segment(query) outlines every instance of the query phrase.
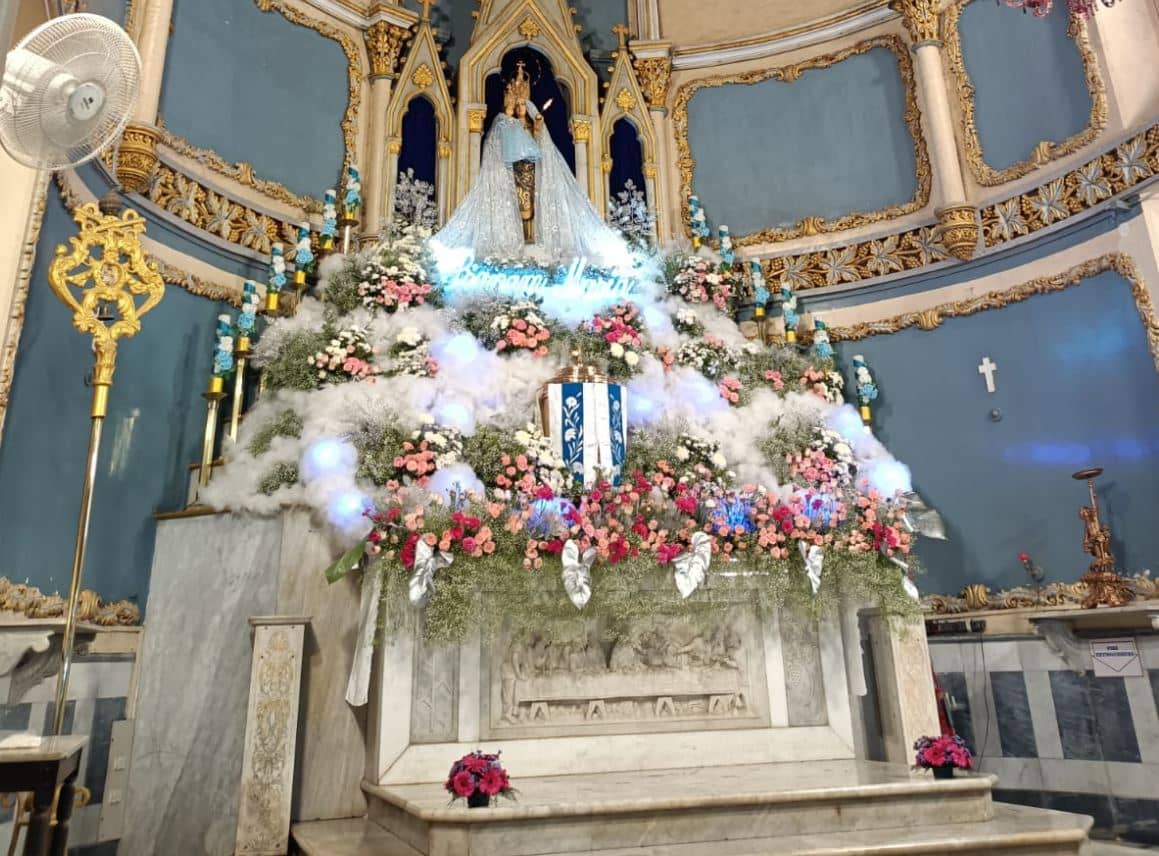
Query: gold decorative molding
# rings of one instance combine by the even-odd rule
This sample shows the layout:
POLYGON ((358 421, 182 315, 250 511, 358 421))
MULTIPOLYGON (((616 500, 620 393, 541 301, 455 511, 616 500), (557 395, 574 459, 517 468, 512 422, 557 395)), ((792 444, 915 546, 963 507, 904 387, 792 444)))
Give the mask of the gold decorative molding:
POLYGON ((397 155, 401 153, 402 143, 401 139, 393 138, 387 141, 387 150, 389 154, 397 155))
POLYGON ((2 434, 13 379, 16 356, 25 319, 27 300, 39 237, 41 232, 46 205, 49 173, 43 170, 38 174, 32 196, 32 207, 27 233, 21 246, 5 341, 0 352, 0 438, 2 434))
POLYGON ((944 207, 936 212, 939 223, 939 235, 941 242, 950 254, 962 261, 969 261, 976 252, 980 230, 978 223, 977 211, 971 203, 944 207))
POLYGON ((1073 170, 1024 193, 984 207, 981 212, 983 237, 987 247, 994 247, 1045 228, 1095 206, 1159 173, 1159 123, 1095 157, 1073 170))
POLYGON ((440 139, 438 143, 437 152, 439 158, 445 160, 450 158, 452 154, 452 148, 448 139, 440 139))
POLYGON ((902 15, 903 22, 910 34, 913 41, 918 44, 940 41, 939 12, 938 7, 941 0, 891 0, 890 8, 902 15))
POLYGON ((540 28, 537 22, 531 16, 527 16, 520 24, 518 28, 518 32, 525 40, 530 41, 534 40, 540 33, 540 28))
POLYGON ((656 165, 653 163, 646 163, 643 167, 643 174, 645 178, 655 179, 658 173, 656 165))
POLYGON ((119 146, 116 162, 116 174, 118 182, 129 192, 139 193, 147 189, 158 164, 157 145, 159 131, 153 127, 136 123, 130 123, 125 127, 119 146))
MULTIPOLYGON (((1087 585, 1081 581, 1073 583, 1051 583, 1038 590, 1028 587, 1019 587, 994 593, 984 584, 967 585, 957 596, 943 595, 929 595, 922 598, 923 611, 928 615, 942 616, 989 611, 999 611, 1040 607, 1074 607, 1080 610, 1087 595, 1087 585)), ((1127 587, 1134 593, 1137 600, 1159 600, 1159 582, 1144 574, 1139 574, 1125 579, 1127 587)))
POLYGON ((681 85, 677 91, 672 113, 678 153, 677 162, 681 180, 682 218, 685 234, 691 236, 688 218, 688 199, 691 195, 696 164, 692 154, 688 136, 688 106, 693 96, 702 89, 734 84, 750 85, 770 80, 793 82, 806 70, 827 68, 853 56, 865 54, 877 48, 888 49, 896 58, 905 93, 904 120, 913 141, 915 159, 916 187, 914 196, 907 202, 870 212, 855 212, 830 221, 822 218, 808 218, 789 228, 770 227, 755 233, 733 237, 734 245, 740 246, 787 241, 810 234, 839 232, 908 215, 922 209, 929 202, 931 186, 931 165, 922 131, 912 62, 906 45, 897 35, 879 35, 836 52, 812 58, 793 65, 695 79, 681 85))
POLYGON ((891 318, 845 326, 829 326, 829 333, 831 341, 855 341, 882 334, 890 334, 915 326, 925 330, 935 329, 948 318, 965 317, 981 311, 1006 307, 1038 295, 1058 292, 1077 285, 1086 279, 1108 271, 1116 272, 1130 284, 1132 295, 1145 330, 1151 355, 1157 371, 1159 371, 1159 321, 1142 275, 1134 261, 1128 254, 1112 252, 1082 263, 1056 275, 1038 277, 1008 289, 994 291, 957 301, 947 302, 918 311, 911 311, 891 318))
MULTIPOLYGON (((24 583, 15 583, 4 577, 0 577, 0 612, 19 614, 32 619, 63 618, 68 605, 60 595, 45 595, 37 587, 24 583)), ((86 589, 79 592, 77 607, 77 620, 83 623, 94 624, 101 626, 135 626, 140 624, 140 609, 128 600, 105 603, 94 591, 86 589)))
POLYGON ((264 12, 276 11, 293 24, 306 27, 338 43, 346 56, 348 67, 348 82, 347 105, 341 125, 345 148, 345 165, 358 164, 357 139, 357 119, 361 103, 364 72, 360 46, 351 36, 326 21, 306 14, 283 0, 255 0, 259 9, 264 12))
POLYGON ((178 155, 189 159, 217 174, 253 189, 259 194, 299 209, 306 213, 321 213, 321 202, 315 198, 296 194, 278 182, 257 177, 251 164, 244 162, 230 163, 212 150, 198 147, 169 130, 162 122, 158 128, 160 144, 178 155))
MULTIPOLYGON (((187 272, 147 252, 145 258, 148 264, 154 265, 167 284, 175 285, 197 296, 204 297, 211 300, 225 302, 240 308, 241 304, 241 292, 204 279, 187 272)), ((61 200, 71 216, 82 203, 78 194, 72 189, 64 172, 59 171, 53 174, 61 200)))
POLYGON ((649 108, 655 110, 663 110, 666 106, 669 85, 672 67, 671 57, 650 57, 635 60, 633 64, 636 75, 642 89, 647 99, 649 108))
POLYGON ((577 119, 572 122, 573 137, 575 142, 580 143, 588 143, 591 139, 591 124, 590 120, 584 119, 577 119))
POLYGON ((426 63, 422 63, 414 72, 411 77, 413 84, 420 88, 427 88, 434 82, 435 78, 431 69, 426 63))
POLYGON ((945 60, 951 72, 951 82, 956 94, 961 117, 966 160, 974 179, 982 186, 992 187, 1021 178, 1050 162, 1073 154, 1096 140, 1108 124, 1108 98, 1098 67, 1098 60, 1090 43, 1087 25, 1081 18, 1071 17, 1070 33, 1081 58, 1091 101, 1091 109, 1087 127, 1062 142, 1044 141, 1037 144, 1029 157, 1001 170, 992 168, 986 162, 975 118, 975 90, 967 72, 958 27, 962 10, 971 0, 959 0, 950 4, 945 13, 945 60))
POLYGON ((472 108, 467 111, 468 129, 469 133, 482 133, 486 115, 486 110, 472 108))
POLYGON ((394 77, 403 45, 410 35, 409 29, 386 21, 379 21, 369 26, 365 35, 367 53, 370 61, 372 78, 394 77))
POLYGON ((634 109, 637 103, 635 96, 626 88, 621 88, 617 93, 615 101, 617 106, 625 112, 634 109))

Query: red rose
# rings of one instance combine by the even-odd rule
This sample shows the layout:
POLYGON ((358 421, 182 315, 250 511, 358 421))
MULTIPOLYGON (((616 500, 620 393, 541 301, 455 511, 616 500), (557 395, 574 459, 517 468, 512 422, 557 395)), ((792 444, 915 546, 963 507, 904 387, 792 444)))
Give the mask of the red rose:
POLYGON ((1023 564, 1028 563, 1030 558, 1027 552, 1023 551, 1018 554, 1019 559, 1023 564))
POLYGON ((459 796, 465 798, 470 796, 476 791, 476 783, 475 778, 468 770, 464 770, 453 776, 453 784, 455 793, 459 796))

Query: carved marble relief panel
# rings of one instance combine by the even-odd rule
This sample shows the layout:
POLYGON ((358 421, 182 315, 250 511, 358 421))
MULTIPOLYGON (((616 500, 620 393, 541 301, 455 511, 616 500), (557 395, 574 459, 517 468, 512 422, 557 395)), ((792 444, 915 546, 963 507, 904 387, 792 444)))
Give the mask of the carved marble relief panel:
POLYGON ((783 615, 780 625, 789 721, 789 727, 825 725, 828 720, 818 627, 815 622, 788 615, 783 615))
POLYGON ((503 637, 483 650, 482 731, 485 738, 521 738, 769 727, 768 698, 761 622, 751 610, 740 608, 714 619, 695 621, 680 617, 662 618, 643 623, 620 635, 609 636, 593 624, 569 639, 532 633, 503 637))
POLYGON ((453 742, 458 739, 459 673, 459 647, 455 645, 434 646, 425 642, 419 632, 414 647, 414 666, 411 702, 411 742, 415 744, 453 742))

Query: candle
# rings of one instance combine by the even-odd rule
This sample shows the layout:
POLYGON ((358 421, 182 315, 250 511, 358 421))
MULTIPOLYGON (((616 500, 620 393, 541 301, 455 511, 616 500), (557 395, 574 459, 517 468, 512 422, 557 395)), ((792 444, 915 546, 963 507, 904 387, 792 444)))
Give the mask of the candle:
POLYGON ((704 239, 710 235, 705 213, 697 196, 692 194, 689 199, 689 213, 692 236, 693 249, 698 249, 704 239))
POLYGON ((819 359, 829 359, 833 357, 834 352, 831 346, 826 324, 819 318, 815 318, 814 323, 813 352, 819 359))
POLYGON ((735 260, 735 255, 728 226, 723 224, 718 230, 718 234, 722 264, 726 272, 730 270, 735 260))
POLYGON ((861 418, 867 426, 872 422, 872 415, 870 405, 878 396, 878 388, 866 363, 863 355, 855 355, 852 359, 855 374, 856 390, 861 418))
POLYGON ((286 284, 286 267, 283 246, 279 241, 271 245, 271 256, 269 266, 266 299, 266 310, 271 313, 277 313, 279 301, 278 295, 286 284))
POLYGON ((755 260, 750 262, 750 266, 754 297, 755 314, 758 319, 764 317, 766 313, 766 306, 771 296, 764 279, 761 263, 755 260))
POLYGON ((298 229, 298 239, 296 243, 294 281, 296 286, 304 286, 306 282, 306 277, 315 258, 311 246, 310 229, 308 223, 301 223, 298 229))
POLYGON ((256 316, 258 301, 256 284, 251 280, 246 280, 243 285, 241 313, 238 318, 237 327, 240 339, 247 340, 253 333, 256 326, 256 316))
POLYGON ((233 324, 232 317, 228 314, 222 314, 218 316, 215 334, 215 342, 213 364, 213 372, 215 377, 221 378, 228 374, 233 368, 233 324))
POLYGON ((332 250, 338 233, 337 224, 337 201, 336 190, 332 188, 326 190, 324 194, 323 211, 323 223, 321 231, 321 245, 323 250, 332 250))
POLYGON ((797 341, 796 331, 799 323, 799 316, 797 312, 797 298, 790 285, 784 283, 781 285, 782 309, 786 340, 789 344, 797 341))
POLYGON ((347 169, 347 176, 345 188, 344 205, 346 219, 352 220, 356 219, 362 205, 360 173, 355 165, 349 165, 347 169))

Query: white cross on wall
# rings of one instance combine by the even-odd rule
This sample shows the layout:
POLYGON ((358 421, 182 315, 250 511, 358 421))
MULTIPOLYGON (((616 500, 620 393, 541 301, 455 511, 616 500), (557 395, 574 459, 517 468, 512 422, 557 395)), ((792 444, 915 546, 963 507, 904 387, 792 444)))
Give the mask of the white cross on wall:
POLYGON ((979 374, 984 375, 986 384, 987 392, 992 394, 996 392, 996 384, 994 375, 998 367, 996 363, 992 362, 990 358, 986 355, 978 367, 979 374))

